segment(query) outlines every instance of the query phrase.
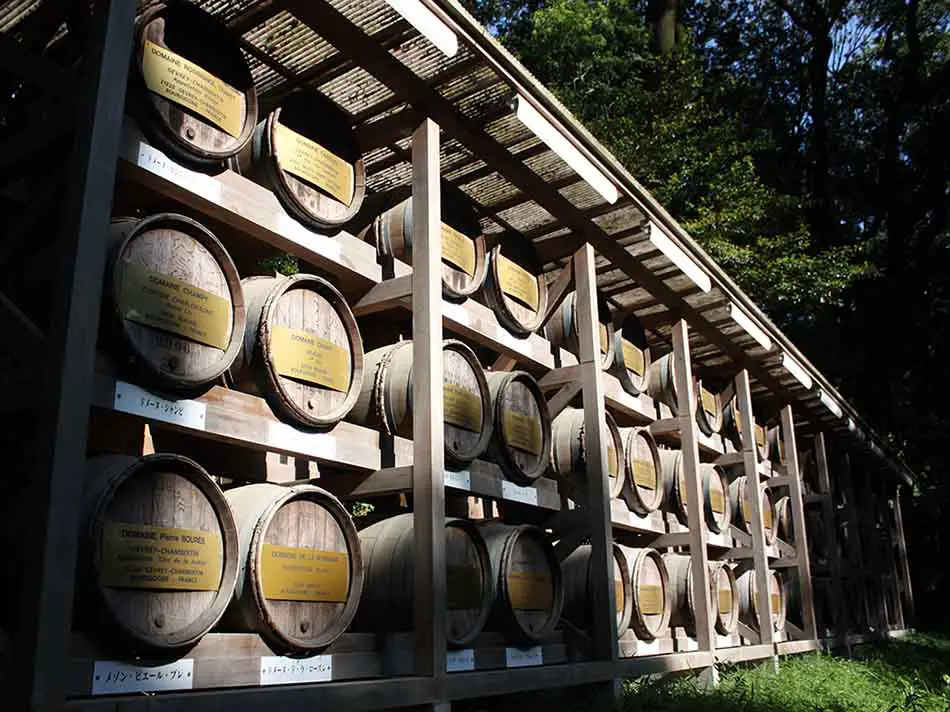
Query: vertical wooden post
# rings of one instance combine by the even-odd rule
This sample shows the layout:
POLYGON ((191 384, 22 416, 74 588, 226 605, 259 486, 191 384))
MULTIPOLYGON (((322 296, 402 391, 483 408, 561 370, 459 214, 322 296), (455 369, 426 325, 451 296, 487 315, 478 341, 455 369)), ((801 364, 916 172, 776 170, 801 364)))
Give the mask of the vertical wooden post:
POLYGON ((413 339, 413 505, 415 554, 414 571, 414 616, 416 673, 440 678, 446 674, 446 585, 444 551, 444 459, 441 258, 440 170, 439 159, 439 127, 427 118, 413 133, 412 143, 413 274, 412 279, 413 339))
POLYGON ((21 561, 27 562, 22 578, 12 660, 10 703, 13 709, 57 709, 62 707, 68 682, 67 645, 71 624, 79 513, 76 503, 81 497, 101 295, 112 202, 136 3, 114 0, 98 3, 85 49, 82 77, 78 86, 75 129, 56 262, 56 289, 46 347, 42 398, 36 434, 36 457, 24 510, 24 538, 29 548, 18 553, 21 561))
POLYGON ((587 456, 587 496, 592 554, 591 566, 593 589, 591 593, 593 614, 593 650, 595 658, 614 662, 618 659, 614 588, 610 583, 613 579, 611 511, 608 491, 607 448, 605 428, 605 394, 602 376, 602 359, 599 343, 595 263, 594 249, 586 242, 574 255, 574 261, 579 349, 584 415, 585 449, 587 456))
POLYGON ((774 645, 774 627, 772 623, 769 589, 769 565, 765 548, 764 520, 761 502, 761 482, 758 470, 758 454, 755 440, 754 421, 748 372, 744 368, 736 377, 736 390, 739 409, 742 415, 740 433, 742 444, 746 485, 752 517, 752 557, 757 587, 756 605, 758 614, 760 644, 774 645), (752 482, 752 490, 747 489, 752 482))
POLYGON ((700 650, 715 652, 714 623, 711 612, 707 542, 708 538, 704 507, 704 499, 698 447, 697 425, 695 419, 696 402, 690 357, 688 326, 685 320, 678 320, 673 326, 674 372, 681 446, 681 459, 687 490, 687 518, 689 526, 691 566, 692 570, 693 600, 706 603, 695 608, 695 623, 697 640, 700 650))
POLYGON ((903 585, 901 600, 902 607, 906 607, 905 616, 905 624, 914 625, 915 621, 914 599, 904 530, 901 502, 901 494, 902 486, 898 485, 894 500, 894 511, 897 542, 903 585))
POLYGON ((830 474, 827 458, 827 452, 823 433, 818 433, 814 438, 814 448, 819 486, 824 496, 822 500, 822 517, 825 523, 825 545, 832 584, 833 604, 836 614, 837 627, 836 634, 845 637, 850 626, 850 616, 845 605, 845 594, 842 580, 841 559, 836 545, 837 539, 837 524, 834 512, 830 474))
POLYGON ((853 486, 850 455, 845 452, 844 461, 844 466, 841 473, 841 485, 846 500, 845 511, 845 516, 851 537, 850 542, 853 547, 852 555, 849 562, 849 573, 852 581, 857 583, 867 624, 871 623, 870 605, 867 594, 866 585, 869 573, 869 559, 864 547, 864 533, 857 512, 857 502, 853 486))
POLYGON ((808 554, 808 540, 806 527, 801 475, 798 460, 798 454, 792 406, 787 404, 781 411, 781 433, 786 455, 786 474, 789 479, 789 499, 792 513, 794 540, 793 544, 795 548, 801 597, 803 621, 803 629, 808 639, 817 640, 817 627, 815 617, 813 588, 811 570, 808 554))
POLYGON ((901 601, 902 577, 899 565, 898 539, 896 531, 896 518, 894 514, 898 485, 894 485, 894 497, 888 499, 888 555, 890 567, 889 576, 889 592, 893 594, 894 618, 894 624, 898 630, 903 630, 905 626, 904 613, 901 601))

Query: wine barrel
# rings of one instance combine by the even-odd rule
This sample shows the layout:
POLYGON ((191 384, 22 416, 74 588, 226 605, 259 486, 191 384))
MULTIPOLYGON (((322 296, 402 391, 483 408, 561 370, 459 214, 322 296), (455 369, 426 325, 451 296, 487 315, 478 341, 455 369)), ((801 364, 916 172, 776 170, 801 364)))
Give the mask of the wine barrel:
POLYGON ((226 621, 228 628, 259 634, 273 649, 288 653, 307 653, 326 647, 344 633, 356 613, 363 584, 361 551, 355 527, 346 509, 332 494, 312 485, 284 486, 262 483, 237 487, 224 493, 236 519, 240 538, 240 574, 226 621))
MULTIPOLYGON (((585 414, 582 409, 566 408, 554 418, 551 428, 552 434, 551 468, 565 486, 568 496, 582 500, 586 497, 585 479, 588 472, 588 463, 585 445, 585 414)), ((624 483, 624 474, 621 459, 623 451, 623 444, 619 430, 613 417, 609 412, 605 412, 604 432, 607 442, 608 496, 614 499, 621 494, 624 483)))
POLYGON ((731 567, 727 563, 719 561, 709 561, 710 583, 715 603, 714 609, 715 615, 715 630, 722 635, 730 635, 736 631, 739 620, 738 611, 739 606, 735 576, 731 567))
MULTIPOLYGON (((372 525, 359 533, 364 563, 364 590, 354 625, 356 629, 374 632, 405 631, 413 629, 413 602, 415 547, 412 513, 389 518, 372 525)), ((494 598, 494 581, 491 564, 485 542, 476 526, 467 520, 448 518, 445 522, 445 546, 447 593, 447 640, 450 645, 459 646, 470 642, 481 633, 488 619, 494 598)))
POLYGON ((776 465, 783 466, 786 464, 786 454, 784 441, 782 434, 781 426, 776 426, 768 429, 768 449, 771 461, 776 465))
POLYGON ((560 565, 554 551, 543 530, 530 525, 510 526, 489 520, 478 525, 488 547, 496 593, 490 622, 515 642, 531 645, 537 644, 553 631, 560 617, 564 601, 564 590, 560 565))
MULTIPOLYGON (((581 629, 589 629, 593 624, 592 590, 594 585, 591 567, 592 549, 589 544, 578 546, 561 564, 564 586, 564 596, 563 617, 581 629)), ((632 592, 632 584, 626 558, 620 547, 614 543, 612 551, 613 579, 617 631, 618 637, 622 636, 630 624, 634 603, 632 592)))
POLYGON ((245 325, 245 302, 236 268, 221 244, 209 230, 190 218, 173 214, 157 214, 144 219, 124 218, 113 220, 111 228, 112 247, 106 285, 107 307, 106 328, 117 342, 120 355, 146 383, 160 389, 193 391, 209 385, 228 369, 240 351, 245 325))
POLYGON ((314 275, 298 274, 290 277, 250 277, 241 282, 247 300, 248 316, 243 349, 231 372, 233 382, 239 387, 263 394, 276 412, 294 424, 310 428, 325 429, 333 426, 347 415, 356 402, 363 382, 363 346, 355 318, 343 297, 328 281, 314 275))
POLYGON ((492 436, 489 447, 490 458, 500 466, 507 479, 521 486, 530 485, 545 473, 549 464, 551 448, 551 420, 546 401, 534 377, 525 372, 490 372, 485 374, 491 395, 492 427, 492 436))
POLYGON ((696 422, 701 432, 708 437, 720 432, 723 422, 723 416, 721 398, 720 394, 707 390, 702 381, 697 381, 695 385, 696 391, 696 422))
POLYGON ((669 353, 651 362, 647 370, 646 389, 649 397, 658 402, 666 405, 674 416, 678 415, 679 406, 675 383, 675 361, 673 353, 669 353))
POLYGON ((621 494, 629 509, 643 516, 647 515, 661 507, 667 487, 663 475, 658 448, 652 435, 647 428, 629 428, 626 433, 624 452, 624 479, 621 494))
MULTIPOLYGON (((715 533, 721 533, 727 530, 732 516, 732 507, 728 496, 725 477, 719 467, 706 463, 700 463, 700 471, 704 500, 704 515, 708 528, 715 533)), ((687 490, 685 470, 682 466, 682 452, 678 450, 659 450, 663 479, 667 484, 668 490, 666 495, 672 509, 682 524, 688 524, 687 500, 686 494, 687 490)))
MULTIPOLYGON (((737 450, 741 451, 743 447, 741 436, 742 413, 738 406, 738 399, 735 395, 723 408, 723 415, 722 432, 732 443, 737 450)), ((764 461, 769 459, 770 455, 769 439, 765 428, 757 423, 753 422, 753 432, 756 451, 760 459, 764 461)))
POLYGON ((251 72, 236 35, 215 18, 189 3, 169 2, 155 5, 141 15, 136 25, 130 92, 130 105, 142 129, 150 140, 175 159, 199 168, 216 168, 250 142, 257 121, 258 103, 251 72))
MULTIPOLYGON (((545 336, 554 346, 563 348, 579 358, 577 294, 572 291, 563 301, 557 313, 553 315, 545 326, 545 336)), ((598 295, 598 337, 601 356, 601 369, 609 370, 614 362, 615 338, 611 310, 605 299, 598 295)))
MULTIPOLYGON (((756 575, 754 569, 749 569, 740 575, 737 580, 737 586, 739 602, 739 618, 746 626, 758 630, 758 607, 756 575)), ((785 626, 787 603, 784 583, 778 572, 770 571, 767 576, 768 580, 770 608, 770 618, 775 630, 782 630, 785 626)))
POLYGON ((775 521, 776 537, 781 539, 787 543, 794 541, 793 524, 791 502, 790 497, 786 495, 776 500, 774 505, 775 513, 775 521))
MULTIPOLYGON (((474 352, 460 341, 446 340, 443 344, 445 457, 449 464, 463 466, 482 455, 489 446, 492 433, 491 398, 485 374, 474 352)), ((359 397, 348 417, 352 422, 380 429, 387 433, 412 438, 412 341, 404 341, 369 352, 365 357, 365 375, 359 397)))
POLYGON ((347 115, 332 101, 315 90, 294 91, 282 99, 279 104, 256 128, 249 149, 244 151, 239 166, 241 172, 273 191, 286 211, 308 228, 319 230, 338 228, 353 218, 362 206, 366 187, 366 173, 361 151, 347 115))
POLYGON ((630 624, 639 640, 651 641, 665 633, 668 628, 672 611, 671 584, 667 567, 663 558, 656 550, 648 548, 624 548, 631 577, 631 590, 633 601, 633 611, 630 624))
MULTIPOLYGON (((752 533, 752 513, 750 496, 747 483, 753 483, 757 480, 743 475, 735 479, 729 486, 729 499, 732 505, 732 510, 735 523, 747 533, 752 533)), ((764 529, 765 543, 770 546, 774 544, 777 536, 775 524, 775 509, 770 491, 763 485, 759 483, 764 529)))
POLYGON ((106 622, 113 641, 133 651, 170 651, 192 646, 219 621, 230 601, 238 574, 238 537, 231 511, 219 488, 201 466, 186 457, 170 454, 156 454, 143 457, 111 456, 91 459, 87 464, 85 498, 86 516, 77 615, 83 623, 94 627, 106 622))
POLYGON ((519 234, 506 232, 501 235, 489 254, 487 277, 483 289, 485 301, 493 311, 504 328, 520 336, 527 336, 540 328, 548 309, 548 290, 543 271, 543 266, 532 243, 519 234))
MULTIPOLYGON (((478 217, 470 203, 449 191, 443 190, 441 194, 442 290, 444 296, 451 300, 463 300, 476 293, 482 286, 486 278, 487 269, 485 241, 478 217)), ((391 257, 412 264, 412 202, 411 197, 377 217, 368 228, 360 234, 363 239, 375 244, 379 255, 391 257)))
POLYGON ((643 392, 646 388, 646 378, 650 362, 650 354, 646 334, 640 321, 633 313, 627 313, 615 328, 614 337, 614 360, 611 371, 618 378, 624 391, 636 396, 643 392))

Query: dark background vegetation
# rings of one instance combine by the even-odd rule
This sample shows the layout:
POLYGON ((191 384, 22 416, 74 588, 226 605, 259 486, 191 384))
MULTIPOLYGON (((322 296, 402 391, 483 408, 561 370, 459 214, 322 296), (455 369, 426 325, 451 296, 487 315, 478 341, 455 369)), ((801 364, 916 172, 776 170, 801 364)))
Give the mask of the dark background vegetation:
POLYGON ((904 505, 919 614, 925 623, 946 618, 947 579, 950 429, 950 240, 950 0, 465 0, 465 4, 573 111, 764 309, 919 474, 919 483, 904 505))

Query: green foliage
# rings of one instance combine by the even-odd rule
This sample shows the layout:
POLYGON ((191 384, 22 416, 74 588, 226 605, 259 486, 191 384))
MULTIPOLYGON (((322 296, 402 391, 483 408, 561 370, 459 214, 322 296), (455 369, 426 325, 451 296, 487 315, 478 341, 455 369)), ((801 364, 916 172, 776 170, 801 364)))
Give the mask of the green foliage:
POLYGON ((625 712, 824 712, 946 712, 950 707, 950 687, 946 671, 950 669, 950 641, 930 636, 914 636, 907 640, 860 648, 853 660, 827 655, 802 655, 782 659, 778 676, 769 662, 753 667, 735 667, 723 669, 720 687, 707 690, 693 678, 643 679, 626 683, 625 712))
POLYGON ((290 254, 279 254, 260 260, 260 267, 267 272, 287 276, 293 276, 299 272, 299 263, 298 258, 290 254))

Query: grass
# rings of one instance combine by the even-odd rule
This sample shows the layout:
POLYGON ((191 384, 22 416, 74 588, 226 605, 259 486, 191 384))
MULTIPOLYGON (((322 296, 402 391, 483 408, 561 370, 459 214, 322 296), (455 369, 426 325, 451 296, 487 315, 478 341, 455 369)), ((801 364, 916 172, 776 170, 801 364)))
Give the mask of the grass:
POLYGON ((624 712, 950 712, 950 638, 917 634, 901 640, 855 648, 853 659, 836 656, 809 654, 785 658, 781 662, 779 675, 774 673, 771 663, 722 669, 721 685, 714 689, 703 689, 695 679, 685 677, 630 681, 625 684, 624 712))

